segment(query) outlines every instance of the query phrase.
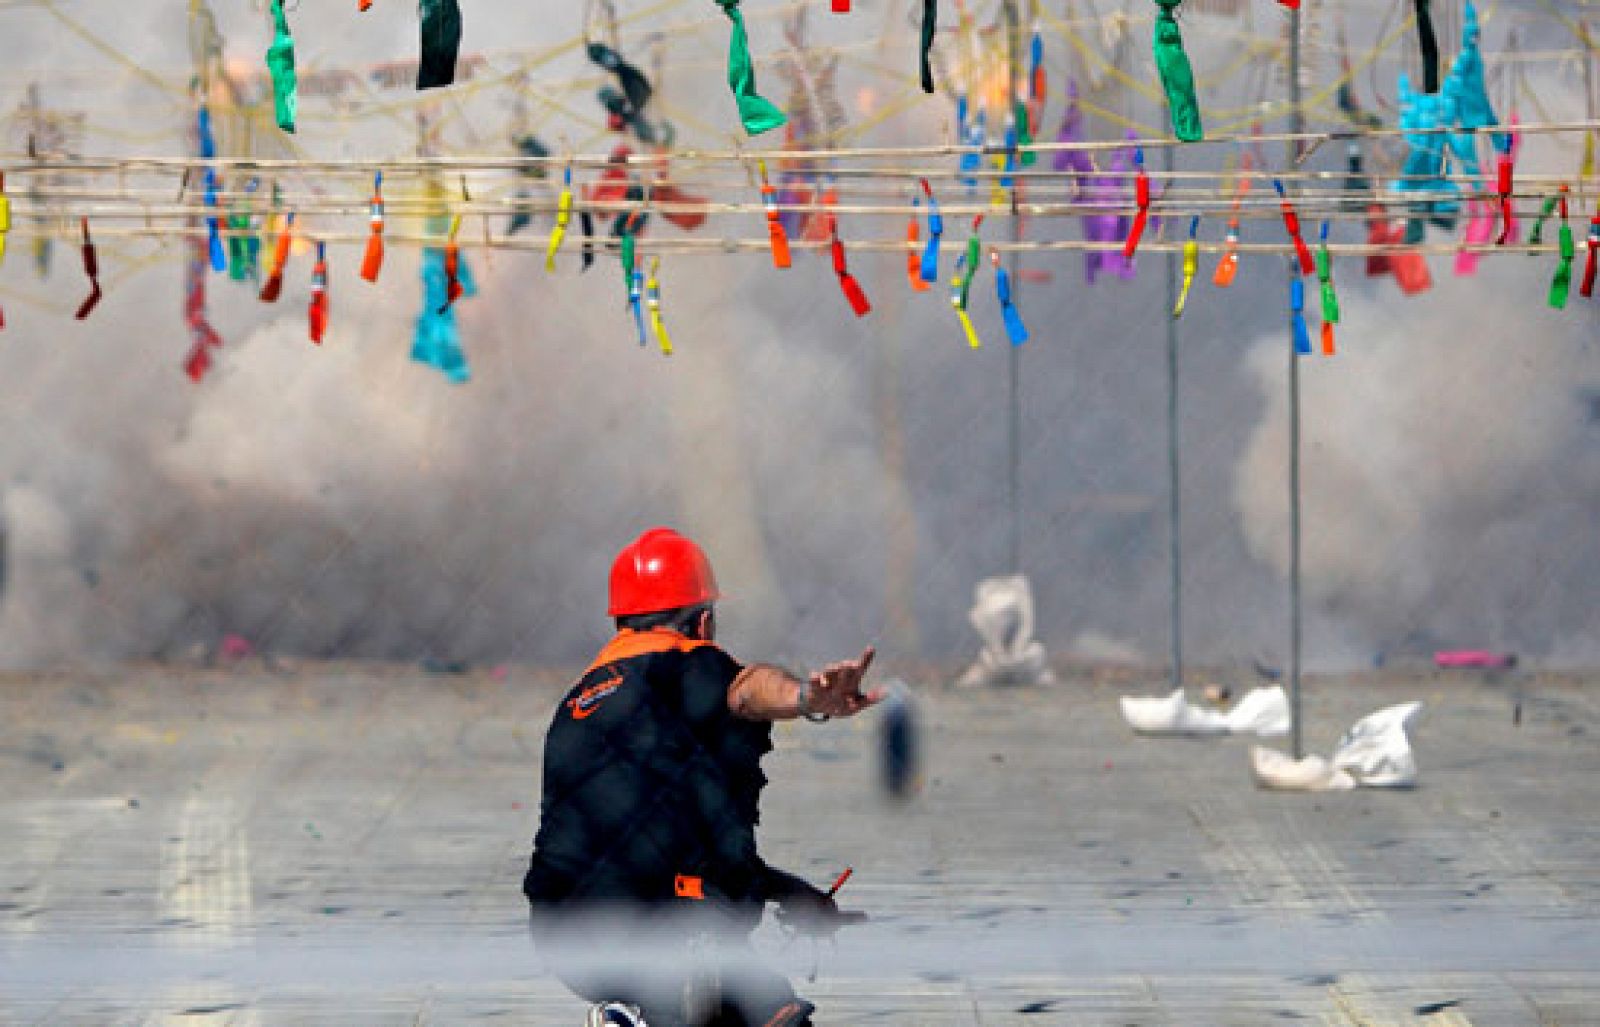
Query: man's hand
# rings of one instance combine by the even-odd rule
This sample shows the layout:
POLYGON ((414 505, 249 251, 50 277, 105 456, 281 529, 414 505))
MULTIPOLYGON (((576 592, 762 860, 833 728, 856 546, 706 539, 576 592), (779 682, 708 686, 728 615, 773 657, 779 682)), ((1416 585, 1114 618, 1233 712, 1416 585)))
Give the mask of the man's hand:
POLYGON ((841 910, 832 895, 812 885, 800 877, 775 868, 767 867, 766 897, 778 904, 777 916, 779 923, 800 933, 821 936, 830 936, 842 927, 865 922, 865 913, 841 910))
POLYGON ((865 693, 861 692, 861 683, 875 655, 875 648, 868 646, 857 660, 833 663, 810 675, 803 691, 804 697, 802 712, 827 717, 846 717, 854 715, 880 702, 887 694, 882 688, 865 693))
POLYGON ((803 934, 829 938, 841 928, 865 922, 867 918, 866 913, 840 909, 832 896, 814 888, 778 899, 777 917, 780 924, 803 934))
POLYGON ((859 915, 842 912, 833 897, 818 889, 808 886, 802 890, 797 890, 778 898, 777 916, 779 923, 800 933, 822 936, 831 936, 841 927, 859 921, 859 915))

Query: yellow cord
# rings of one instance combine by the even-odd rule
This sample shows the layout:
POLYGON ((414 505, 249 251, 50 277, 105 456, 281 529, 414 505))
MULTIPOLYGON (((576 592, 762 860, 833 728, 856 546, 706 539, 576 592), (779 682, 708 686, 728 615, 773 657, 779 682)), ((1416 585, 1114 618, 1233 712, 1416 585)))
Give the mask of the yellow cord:
POLYGON ((647 300, 654 332, 658 339, 663 356, 671 356, 674 351, 661 314, 658 276, 659 258, 652 257, 646 286, 647 300))
POLYGON ((1198 245, 1195 240, 1191 239, 1184 244, 1182 267, 1183 277, 1182 287, 1172 314, 1174 319, 1180 318, 1184 311, 1190 290, 1198 270, 1198 245))
POLYGON ((545 265, 547 272, 554 272, 556 254, 562 244, 568 226, 570 222, 573 198, 571 188, 563 190, 560 196, 556 224, 550 236, 545 265))
POLYGON ((970 317, 961 301, 961 291, 964 284, 964 276, 958 271, 953 277, 951 283, 952 293, 950 302, 962 325, 970 348, 977 349, 981 347, 981 343, 970 317))
POLYGON ((957 307, 957 313, 965 332, 970 348, 975 350, 981 348, 981 344, 969 315, 964 308, 957 307))

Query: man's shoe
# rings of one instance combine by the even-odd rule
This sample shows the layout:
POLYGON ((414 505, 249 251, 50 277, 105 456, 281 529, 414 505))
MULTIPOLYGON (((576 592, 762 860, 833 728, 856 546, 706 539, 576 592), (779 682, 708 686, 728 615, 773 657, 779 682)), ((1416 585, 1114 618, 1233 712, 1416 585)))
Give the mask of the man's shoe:
POLYGON ((812 1023, 809 1015, 815 1011, 815 1005, 803 999, 797 999, 783 1006, 763 1027, 809 1027, 812 1023))
POLYGON ((594 1003, 588 1011, 584 1027, 648 1027, 639 1007, 618 1002, 594 1003))

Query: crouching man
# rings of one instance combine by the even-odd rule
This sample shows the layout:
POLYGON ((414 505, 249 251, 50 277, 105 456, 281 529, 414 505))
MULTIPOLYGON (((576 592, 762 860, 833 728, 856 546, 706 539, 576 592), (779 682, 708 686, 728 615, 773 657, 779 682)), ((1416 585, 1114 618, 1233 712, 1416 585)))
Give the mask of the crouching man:
POLYGON ((696 543, 668 528, 649 530, 619 552, 610 574, 608 611, 618 632, 561 700, 546 736, 540 821, 524 885, 535 939, 548 966, 572 991, 594 1003, 588 1023, 682 1027, 799 1027, 810 1023, 811 1004, 795 996, 787 980, 757 960, 747 941, 769 901, 789 920, 821 926, 841 915, 831 896, 798 877, 768 865, 758 854, 755 836, 772 720, 852 717, 883 699, 882 690, 860 691, 874 650, 799 679, 770 664, 743 665, 715 644, 715 603, 720 596, 710 564, 696 543))

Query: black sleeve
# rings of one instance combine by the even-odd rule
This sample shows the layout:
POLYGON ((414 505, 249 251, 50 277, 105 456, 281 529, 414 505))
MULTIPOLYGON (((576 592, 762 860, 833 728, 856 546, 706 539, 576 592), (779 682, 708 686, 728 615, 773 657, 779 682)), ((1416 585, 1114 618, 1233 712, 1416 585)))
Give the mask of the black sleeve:
POLYGON ((707 645, 688 651, 682 656, 681 685, 682 711, 697 736, 710 739, 718 738, 725 722, 731 715, 727 705, 728 693, 734 681, 743 669, 742 665, 719 647, 707 645))

